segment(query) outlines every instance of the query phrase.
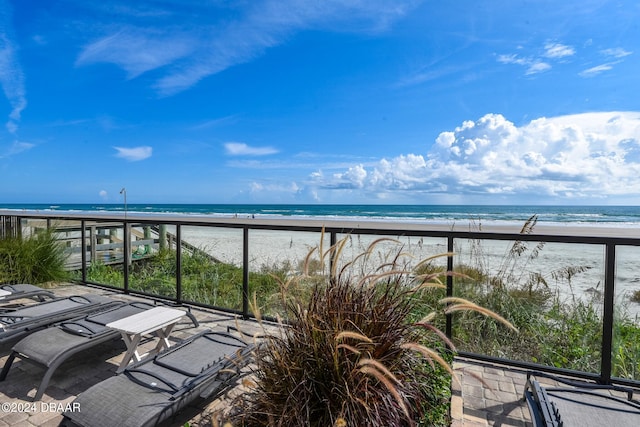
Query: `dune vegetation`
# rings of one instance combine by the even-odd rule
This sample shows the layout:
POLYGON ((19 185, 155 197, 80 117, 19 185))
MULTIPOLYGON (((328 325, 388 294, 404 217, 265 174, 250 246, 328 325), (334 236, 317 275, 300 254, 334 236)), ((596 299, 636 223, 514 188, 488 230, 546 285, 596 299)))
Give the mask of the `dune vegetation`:
POLYGON ((65 251, 53 229, 40 229, 35 233, 25 237, 11 236, 0 238, 0 283, 21 283, 42 284, 48 282, 60 282, 68 279, 69 275, 65 267, 67 257, 65 251))

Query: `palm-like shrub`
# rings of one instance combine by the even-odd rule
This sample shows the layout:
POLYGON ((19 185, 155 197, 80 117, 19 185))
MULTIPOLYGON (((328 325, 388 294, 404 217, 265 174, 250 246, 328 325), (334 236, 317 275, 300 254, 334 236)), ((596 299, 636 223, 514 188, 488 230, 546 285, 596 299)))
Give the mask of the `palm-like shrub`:
MULTIPOLYGON (((254 382, 247 393, 241 395, 235 425, 256 426, 414 426, 425 420, 430 425, 447 425, 447 418, 428 416, 434 413, 443 414, 442 407, 449 401, 450 352, 445 351, 445 345, 453 346, 430 322, 432 315, 413 323, 408 322, 421 300, 418 294, 443 286, 438 277, 441 273, 416 276, 408 269, 401 253, 377 267, 369 274, 354 262, 349 262, 338 269, 338 260, 342 247, 340 243, 325 253, 320 249, 321 262, 329 255, 333 261, 331 271, 321 280, 304 275, 284 281, 282 297, 288 310, 288 324, 280 334, 269 336, 257 351, 254 382), (305 282, 312 283, 310 297, 305 303, 294 295, 292 289, 304 288, 305 282)), ((463 308, 485 311, 467 301, 446 299, 446 311, 455 311, 463 308)), ((367 265, 374 246, 390 239, 380 239, 357 259, 367 265)))

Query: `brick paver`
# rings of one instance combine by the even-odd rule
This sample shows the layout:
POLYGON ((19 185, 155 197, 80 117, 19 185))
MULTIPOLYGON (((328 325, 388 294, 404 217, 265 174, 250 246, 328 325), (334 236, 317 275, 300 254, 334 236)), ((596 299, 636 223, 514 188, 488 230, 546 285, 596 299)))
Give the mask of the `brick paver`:
POLYGON ((484 427, 488 426, 515 427, 528 427, 532 425, 526 404, 521 399, 526 380, 526 372, 516 369, 463 359, 456 358, 453 367, 459 382, 452 381, 452 389, 454 396, 459 396, 459 399, 452 401, 452 427, 484 427))

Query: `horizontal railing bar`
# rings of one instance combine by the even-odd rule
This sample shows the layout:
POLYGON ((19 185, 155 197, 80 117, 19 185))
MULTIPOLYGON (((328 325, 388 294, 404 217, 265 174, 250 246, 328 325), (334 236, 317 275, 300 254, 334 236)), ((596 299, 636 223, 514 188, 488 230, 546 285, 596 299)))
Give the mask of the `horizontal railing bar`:
MULTIPOLYGON (((603 244, 612 243, 619 246, 640 246, 640 235, 633 237, 617 235, 613 236, 581 235, 538 233, 521 234, 517 232, 479 231, 465 231, 448 229, 438 225, 426 224, 367 221, 363 227, 361 222, 351 220, 329 221, 315 220, 280 219, 274 220, 242 218, 198 218, 155 215, 157 216, 136 216, 129 213, 125 222, 131 225, 151 225, 158 224, 180 226, 231 228, 240 229, 281 231, 312 232, 316 233, 320 232, 342 234, 431 237, 442 238, 513 241, 525 241, 579 244, 603 244), (346 225, 342 226, 329 225, 336 222, 346 225), (302 224, 294 224, 298 221, 302 224)), ((86 214, 76 214, 32 213, 28 212, 12 213, 0 210, 0 215, 12 215, 25 218, 44 218, 52 220, 67 221, 71 219, 89 221, 96 220, 96 216, 86 216, 86 214)), ((100 217, 101 225, 107 222, 123 223, 125 218, 116 216, 100 217)), ((621 232, 627 232, 622 227, 621 232)), ((93 225, 88 223, 87 227, 93 225)))
MULTIPOLYGON (((192 301, 184 301, 182 303, 197 307, 214 310, 237 315, 242 315, 242 311, 226 307, 220 307, 208 304, 192 301)), ((143 296, 155 301, 166 302, 175 302, 175 299, 165 296, 150 293, 138 290, 130 289, 128 294, 135 296, 143 296)), ((81 284, 96 288, 124 292, 124 289, 121 287, 89 281, 79 283, 81 284)))

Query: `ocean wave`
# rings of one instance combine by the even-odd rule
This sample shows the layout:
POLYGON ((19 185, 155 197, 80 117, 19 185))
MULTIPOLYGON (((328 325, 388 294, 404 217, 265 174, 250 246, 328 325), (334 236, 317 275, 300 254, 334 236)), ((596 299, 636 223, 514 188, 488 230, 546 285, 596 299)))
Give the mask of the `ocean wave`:
POLYGON ((452 224, 461 222, 491 225, 507 225, 522 224, 533 215, 537 215, 538 224, 562 226, 567 224, 583 226, 630 227, 640 226, 640 208, 633 206, 532 206, 525 205, 509 206, 464 205, 294 205, 198 204, 96 204, 10 204, 0 205, 0 209, 8 210, 79 213, 83 212, 104 214, 111 212, 141 215, 166 215, 203 216, 211 218, 221 218, 306 219, 344 220, 355 221, 386 221, 423 224, 452 224))

